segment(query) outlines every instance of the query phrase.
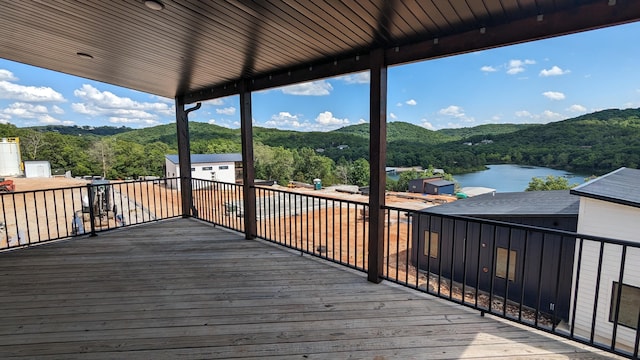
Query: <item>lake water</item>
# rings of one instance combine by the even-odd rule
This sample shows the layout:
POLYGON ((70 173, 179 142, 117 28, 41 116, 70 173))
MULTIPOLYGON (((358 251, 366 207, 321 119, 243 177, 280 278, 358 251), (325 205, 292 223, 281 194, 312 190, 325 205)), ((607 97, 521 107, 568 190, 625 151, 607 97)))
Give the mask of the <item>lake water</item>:
POLYGON ((558 170, 542 167, 525 166, 508 164, 500 165, 487 165, 488 170, 454 176, 455 180, 460 184, 460 187, 483 187, 492 188, 499 192, 513 192, 524 191, 533 177, 540 177, 544 178, 549 175, 566 177, 570 184, 582 184, 588 175, 575 174, 562 170, 558 170))

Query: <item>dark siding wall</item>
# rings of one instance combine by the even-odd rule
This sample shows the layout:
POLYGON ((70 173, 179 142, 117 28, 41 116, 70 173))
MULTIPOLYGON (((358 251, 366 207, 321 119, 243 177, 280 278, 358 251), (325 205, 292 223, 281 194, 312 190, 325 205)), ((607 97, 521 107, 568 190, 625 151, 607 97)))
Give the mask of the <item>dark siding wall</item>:
MULTIPOLYGON (((527 306, 562 319, 568 319, 575 239, 553 235, 544 235, 540 233, 446 218, 434 215, 422 215, 414 218, 414 250, 412 254, 412 262, 421 269, 435 273, 459 283, 478 288, 483 291, 502 297, 506 296, 513 301, 522 302, 527 306), (509 280, 495 275, 498 247, 516 252, 515 279, 509 280), (439 236, 438 253, 434 257, 428 256, 429 248, 428 233, 424 231, 430 231, 439 236)), ((538 219, 528 225, 554 224, 558 219, 538 219)), ((562 223, 570 224, 572 220, 568 219, 562 223)), ((495 220, 505 221, 505 218, 495 220)))

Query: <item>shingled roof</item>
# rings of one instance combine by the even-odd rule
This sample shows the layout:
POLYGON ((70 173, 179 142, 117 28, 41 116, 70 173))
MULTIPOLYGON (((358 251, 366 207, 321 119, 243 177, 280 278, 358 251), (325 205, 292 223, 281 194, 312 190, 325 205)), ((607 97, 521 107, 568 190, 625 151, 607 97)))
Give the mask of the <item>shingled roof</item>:
POLYGON ((640 207, 640 170, 623 167, 617 170, 590 181, 571 190, 572 194, 605 201, 636 207, 640 207))
POLYGON ((490 193, 459 200, 454 202, 428 208, 424 210, 425 212, 446 215, 481 216, 479 217, 494 216, 509 216, 513 217, 528 216, 546 216, 550 215, 559 216, 577 216, 579 208, 579 197, 570 194, 569 190, 551 191, 512 192, 498 193, 490 193))

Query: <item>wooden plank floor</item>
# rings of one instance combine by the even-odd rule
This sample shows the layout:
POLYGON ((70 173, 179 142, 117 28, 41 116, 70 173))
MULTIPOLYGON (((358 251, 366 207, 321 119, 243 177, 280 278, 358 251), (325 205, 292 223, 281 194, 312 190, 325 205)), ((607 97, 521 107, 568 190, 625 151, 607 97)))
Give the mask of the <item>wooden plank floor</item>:
POLYGON ((77 359, 200 359, 262 358, 285 359, 380 359, 545 358, 552 359, 613 357, 599 351, 478 314, 463 307, 400 287, 366 282, 364 275, 258 241, 245 240, 239 235, 191 219, 178 219, 104 233, 94 238, 84 237, 13 252, 0 254, 0 358, 77 359))

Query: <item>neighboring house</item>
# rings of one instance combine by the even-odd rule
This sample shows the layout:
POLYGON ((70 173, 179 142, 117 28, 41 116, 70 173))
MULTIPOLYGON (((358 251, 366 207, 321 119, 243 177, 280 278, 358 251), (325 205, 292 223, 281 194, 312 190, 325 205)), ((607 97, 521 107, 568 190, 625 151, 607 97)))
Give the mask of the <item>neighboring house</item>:
POLYGON ((420 178, 409 180, 408 185, 408 192, 424 194, 427 193, 427 184, 433 182, 443 180, 443 176, 437 175, 438 176, 433 176, 425 178, 420 178))
MULTIPOLYGON (((231 153, 227 154, 191 154, 191 178, 198 179, 209 180, 228 183, 235 183, 237 179, 241 177, 241 169, 242 155, 239 153, 231 153)), ((178 155, 166 155, 165 164, 165 178, 171 178, 180 177, 180 171, 178 155)), ((176 180, 168 182, 168 187, 180 189, 180 182, 176 180)))
MULTIPOLYGON (((615 332, 617 345, 633 350, 636 339, 640 308, 640 248, 627 247, 624 263, 618 325, 614 331, 614 325, 621 266, 623 262, 623 246, 612 244, 601 245, 600 241, 584 239, 582 243, 582 250, 580 255, 580 241, 577 242, 575 252, 576 259, 581 258, 580 264, 576 264, 573 274, 572 304, 576 303, 574 332, 587 338, 591 337, 591 328, 594 323, 594 339, 609 346, 615 332), (600 265, 601 272, 598 283, 598 269, 600 265), (595 320, 591 315, 596 308, 595 320)), ((581 234, 628 241, 640 245, 640 169, 621 168, 615 171, 574 188, 571 193, 579 196, 580 204, 578 226, 577 232, 581 234)))
POLYGON ((24 161, 24 174, 26 178, 48 178, 52 177, 51 172, 51 166, 49 161, 24 161))
POLYGON ((413 221, 414 231, 412 258, 412 263, 421 269, 436 273, 459 284, 465 282, 467 286, 478 287, 481 291, 490 292, 502 296, 508 292, 508 298, 519 302, 521 298, 524 305, 555 316, 557 321, 569 319, 571 281, 575 243, 575 238, 530 232, 451 219, 446 216, 466 216, 575 232, 578 220, 578 198, 565 191, 538 191, 534 192, 489 193, 426 209, 413 221))

